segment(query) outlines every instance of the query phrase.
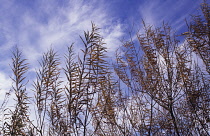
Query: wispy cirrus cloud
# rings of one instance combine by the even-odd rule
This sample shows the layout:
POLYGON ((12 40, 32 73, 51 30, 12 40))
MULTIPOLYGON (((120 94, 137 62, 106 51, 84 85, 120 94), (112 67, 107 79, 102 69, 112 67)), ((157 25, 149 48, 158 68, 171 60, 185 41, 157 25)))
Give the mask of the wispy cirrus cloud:
POLYGON ((79 39, 78 35, 82 35, 84 30, 90 29, 92 21, 102 28, 101 31, 109 49, 114 50, 120 43, 119 41, 122 37, 127 26, 122 23, 129 22, 124 20, 129 20, 136 24, 140 24, 142 19, 144 19, 146 23, 152 24, 158 26, 164 21, 168 22, 177 29, 181 29, 185 25, 184 20, 194 10, 198 7, 200 1, 193 2, 194 5, 187 9, 185 5, 193 3, 189 0, 182 2, 181 0, 175 1, 165 1, 161 0, 151 1, 144 1, 133 3, 134 5, 124 4, 119 5, 120 2, 107 2, 103 1, 99 2, 95 1, 75 1, 77 0, 59 2, 54 0, 26 1, 22 0, 18 1, 9 1, 3 0, 3 3, 0 8, 0 15, 1 13, 0 22, 1 27, 0 40, 0 49, 4 51, 0 58, 5 56, 12 47, 16 44, 23 49, 24 55, 34 63, 41 55, 45 51, 52 47, 56 48, 56 50, 63 51, 65 47, 73 42, 77 42, 79 39), (121 12, 113 9, 118 5, 123 8, 115 8, 121 10, 122 14, 118 14, 121 12), (137 8, 135 15, 133 10, 137 8), (125 8, 128 8, 125 10, 129 13, 124 12, 125 8), (127 14, 126 18, 123 14, 127 14))
POLYGON ((84 30, 89 30, 91 27, 91 21, 92 21, 102 28, 101 30, 105 37, 107 42, 112 41, 112 43, 113 44, 117 44, 113 42, 122 35, 122 31, 119 22, 114 24, 113 23, 113 17, 109 16, 109 11, 105 8, 109 5, 104 2, 98 3, 95 1, 89 2, 72 0, 74 1, 67 1, 62 4, 58 5, 56 1, 42 1, 36 2, 30 5, 28 3, 22 4, 18 4, 15 1, 11 2, 7 2, 6 6, 3 6, 3 10, 12 9, 5 15, 3 15, 5 21, 1 22, 2 29, 3 33, 5 33, 1 36, 6 38, 2 39, 2 44, 0 48, 6 51, 16 44, 21 47, 25 56, 33 62, 37 60, 44 51, 48 50, 51 46, 56 48, 58 50, 63 51, 63 48, 70 44, 79 40, 79 35, 82 35, 84 30), (29 9, 29 7, 24 6, 28 4, 33 9, 29 9), (24 10, 21 8, 25 8, 24 10))

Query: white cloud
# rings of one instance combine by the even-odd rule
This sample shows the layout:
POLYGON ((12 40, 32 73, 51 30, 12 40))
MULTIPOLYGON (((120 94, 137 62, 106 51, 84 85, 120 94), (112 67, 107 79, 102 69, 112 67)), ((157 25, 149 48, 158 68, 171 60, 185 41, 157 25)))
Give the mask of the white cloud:
POLYGON ((108 28, 104 29, 104 32, 102 29, 102 35, 106 35, 104 37, 105 44, 106 42, 106 47, 107 47, 109 52, 113 53, 122 43, 119 41, 123 40, 121 39, 124 34, 122 27, 122 24, 118 24, 111 26, 108 28))
MULTIPOLYGON (((39 53, 42 53, 52 47, 58 50, 62 50, 66 49, 66 46, 72 44, 70 43, 76 42, 78 45, 79 35, 83 35, 83 31, 90 30, 91 26, 91 21, 92 21, 103 30, 103 28, 109 29, 109 33, 104 33, 104 37, 108 38, 107 41, 117 41, 122 34, 120 24, 112 25, 110 17, 106 14, 109 12, 105 10, 103 4, 98 7, 93 6, 97 3, 91 3, 93 4, 88 3, 75 1, 71 1, 68 6, 68 8, 60 8, 56 14, 55 12, 53 17, 49 18, 47 25, 37 21, 29 14, 25 14, 23 20, 23 24, 20 26, 23 31, 19 35, 19 40, 28 50, 23 50, 27 58, 34 58, 33 61, 37 59, 39 53), (29 53, 30 50, 33 53, 29 53), (36 54, 33 56, 31 55, 36 54)), ((113 45, 109 47, 113 47, 117 45, 113 45)))
POLYGON ((11 90, 12 81, 9 76, 5 75, 5 73, 1 71, 0 72, 0 102, 3 100, 6 92, 9 92, 10 88, 11 90))

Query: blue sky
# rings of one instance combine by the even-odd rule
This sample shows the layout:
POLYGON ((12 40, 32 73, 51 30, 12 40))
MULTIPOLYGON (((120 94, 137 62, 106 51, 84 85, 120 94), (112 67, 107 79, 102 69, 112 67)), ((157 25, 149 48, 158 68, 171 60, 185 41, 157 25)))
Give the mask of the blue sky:
POLYGON ((76 51, 79 51, 80 47, 79 35, 83 36, 83 31, 90 30, 92 21, 101 29, 100 31, 106 43, 110 54, 114 54, 114 51, 120 46, 122 38, 126 38, 133 25, 135 29, 142 29, 141 20, 144 19, 146 23, 156 26, 160 26, 163 21, 167 22, 179 33, 186 31, 185 18, 189 18, 191 14, 197 14, 201 0, 0 0, 0 103, 3 98, 4 92, 10 90, 11 79, 8 77, 12 75, 9 65, 11 62, 11 51, 16 44, 22 51, 25 58, 27 58, 31 68, 28 73, 33 72, 38 66, 38 61, 44 52, 46 52, 51 46, 60 54, 65 52, 67 46, 74 42, 76 51))

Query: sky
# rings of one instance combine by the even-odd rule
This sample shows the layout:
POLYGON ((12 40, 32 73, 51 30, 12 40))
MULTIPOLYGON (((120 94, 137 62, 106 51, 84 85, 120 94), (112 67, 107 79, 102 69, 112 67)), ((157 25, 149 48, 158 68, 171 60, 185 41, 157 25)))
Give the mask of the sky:
POLYGON ((75 44, 75 51, 78 52, 82 46, 79 35, 83 36, 83 32, 91 29, 91 22, 93 22, 100 28, 100 32, 103 37, 109 52, 111 56, 114 55, 115 50, 122 44, 121 40, 127 38, 129 32, 134 30, 134 31, 142 29, 142 19, 148 24, 159 27, 164 21, 170 25, 179 33, 185 32, 187 30, 185 20, 186 19, 190 18, 190 15, 198 13, 199 6, 202 0, 0 0, 0 105, 4 97, 4 93, 8 91, 11 87, 12 81, 10 78, 12 75, 10 66, 12 53, 11 52, 16 45, 22 51, 24 56, 30 64, 29 77, 31 72, 32 74, 38 66, 38 61, 41 57, 43 53, 50 49, 51 47, 59 53, 57 54, 62 54, 66 52, 67 47, 73 43, 75 44))

